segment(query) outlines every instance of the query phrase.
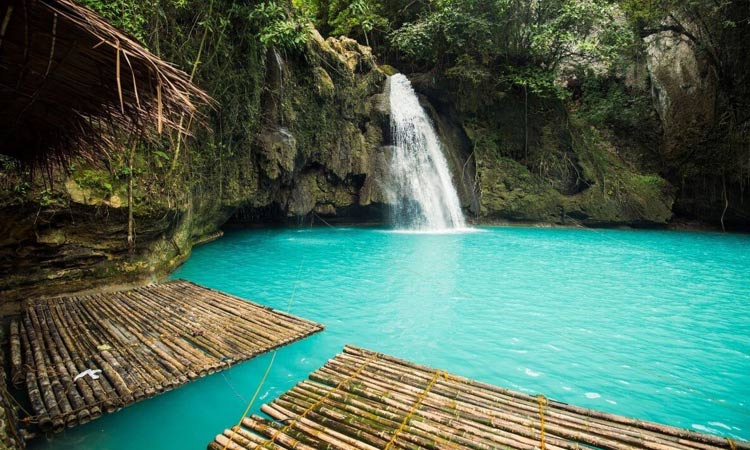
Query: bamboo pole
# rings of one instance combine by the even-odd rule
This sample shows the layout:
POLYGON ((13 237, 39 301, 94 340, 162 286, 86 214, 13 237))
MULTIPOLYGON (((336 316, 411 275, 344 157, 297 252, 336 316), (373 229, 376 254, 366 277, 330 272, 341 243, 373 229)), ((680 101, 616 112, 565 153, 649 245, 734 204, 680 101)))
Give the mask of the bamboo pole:
MULTIPOLYGON (((184 329, 176 325, 180 323, 180 318, 172 314, 168 308, 164 308, 148 307, 148 299, 139 295, 133 291, 128 291, 119 293, 128 300, 128 307, 131 312, 141 319, 144 336, 147 329, 149 329, 163 338, 167 336, 178 336, 184 332, 184 329)), ((178 338, 173 340, 174 347, 179 347, 179 350, 175 350, 185 361, 181 361, 182 365, 189 365, 184 362, 191 362, 198 360, 208 360, 203 352, 188 344, 183 340, 178 338)))
MULTIPOLYGON (((180 318, 175 316, 166 308, 157 309, 145 307, 145 300, 139 297, 135 292, 128 291, 119 293, 123 297, 128 300, 128 307, 130 312, 140 319, 142 325, 143 335, 149 329, 156 334, 162 339, 169 337, 178 336, 182 333, 184 333, 184 329, 174 325, 174 323, 180 323, 180 318)), ((180 363, 184 366, 195 364, 195 360, 202 361, 208 361, 205 354, 182 339, 178 337, 171 340, 171 347, 174 353, 175 358, 179 358, 180 363)))
POLYGON ((539 447, 543 438, 545 450, 579 450, 582 446, 612 450, 672 450, 747 449, 748 444, 617 416, 588 410, 495 387, 414 364, 395 358, 348 346, 345 350, 270 404, 262 406, 262 411, 278 421, 294 420, 285 426, 256 417, 243 419, 241 428, 232 431, 245 439, 240 441, 249 449, 263 437, 288 448, 304 445, 317 448, 368 450, 387 447, 409 449, 456 449, 489 450, 499 448, 526 450, 539 447), (357 375, 356 381, 348 382, 353 374, 357 375))
MULTIPOLYGON (((334 393, 329 400, 323 402, 325 406, 315 410, 331 419, 344 422, 354 427, 360 428, 370 434, 381 437, 384 441, 383 446, 388 442, 404 417, 404 409, 398 410, 383 404, 349 394, 342 394, 338 398, 334 393)), ((402 433, 399 437, 410 442, 420 448, 441 448, 447 446, 451 446, 456 437, 452 436, 445 437, 412 428, 406 428, 406 433, 402 433)), ((313 392, 313 395, 320 395, 320 391, 312 389, 302 389, 294 396, 291 391, 288 395, 297 397, 295 403, 304 406, 315 397, 309 398, 306 393, 313 392)), ((470 448, 476 448, 476 442, 466 441, 470 448)), ((300 387, 296 386, 293 391, 300 387)), ((377 445, 376 441, 371 444, 377 445)))
MULTIPOLYGON (((402 416, 406 417, 420 392, 412 392, 410 396, 397 391, 398 385, 387 386, 367 377, 362 377, 356 389, 356 393, 376 401, 382 398, 382 403, 392 408, 399 410, 402 416)), ((486 446, 492 447, 492 441, 496 440, 496 444, 509 445, 522 448, 534 444, 536 440, 529 440, 524 437, 500 431, 495 435, 478 433, 475 427, 471 427, 473 434, 471 441, 485 441, 486 446)), ((459 425, 459 418, 450 416, 446 419, 432 412, 419 411, 415 413, 415 417, 421 420, 430 420, 433 427, 432 431, 438 430, 444 432, 438 436, 458 436, 458 428, 444 427, 445 423, 452 422, 459 425)), ((558 446, 548 445, 549 450, 560 450, 558 446)), ((330 381, 336 382, 335 373, 330 381)), ((416 421, 413 426, 419 426, 421 422, 416 421)), ((325 379, 325 375, 319 375, 321 379, 325 379)))
POLYGON ((160 323, 144 320, 136 309, 124 307, 120 301, 110 301, 109 304, 102 304, 102 307, 110 309, 114 317, 127 317, 127 319, 119 322, 138 342, 132 345, 145 346, 152 352, 143 351, 139 353, 143 359, 139 358, 144 364, 147 360, 150 371, 148 372, 153 384, 165 390, 180 384, 180 379, 183 375, 184 361, 178 361, 170 354, 162 350, 154 343, 154 339, 146 336, 150 329, 146 324, 150 324, 152 332, 162 336, 160 323))
POLYGON ((24 317, 24 326, 30 346, 34 370, 36 371, 36 379, 39 385, 39 389, 47 411, 52 421, 52 429, 56 432, 62 431, 65 425, 65 421, 62 415, 63 413, 57 401, 56 395, 56 391, 50 378, 44 355, 35 331, 28 316, 24 317))
MULTIPOLYGON (((57 345, 64 353, 69 373, 76 375, 84 370, 82 365, 75 360, 80 360, 75 348, 66 332, 66 327, 57 327, 56 317, 54 308, 50 308, 47 312, 47 320, 55 324, 55 338, 58 342, 57 345)), ((101 408, 98 404, 102 403, 103 396, 96 393, 97 387, 90 382, 89 377, 84 377, 75 382, 88 408, 91 420, 101 416, 101 408)))
MULTIPOLYGON (((227 355, 227 349, 225 344, 216 339, 209 333, 198 336, 190 336, 190 340, 194 342, 195 344, 209 353, 213 357, 218 360, 227 355)), ((161 298, 160 292, 154 291, 143 296, 143 301, 158 310, 164 310, 163 306, 158 303, 155 303, 155 299, 161 298)), ((185 323, 185 318, 178 318, 175 314, 174 316, 179 323, 185 323)), ((186 334, 184 328, 179 334, 186 334)), ((139 289, 135 289, 135 293, 139 291, 139 289)), ((214 370, 217 363, 212 368, 214 370)))
MULTIPOLYGON (((88 330, 82 323, 77 315, 71 313, 71 309, 64 300, 58 300, 57 307, 58 318, 68 325, 73 331, 67 336, 75 348, 87 355, 86 357, 78 357, 77 366, 80 372, 98 367, 103 370, 94 357, 97 350, 88 335, 88 330)), ((90 377, 85 377, 97 397, 98 401, 102 404, 106 412, 112 412, 122 405, 122 401, 105 375, 101 376, 96 380, 91 380, 90 377)))
POLYGON ((138 344, 139 336, 129 332, 134 330, 131 324, 133 319, 127 312, 123 312, 123 316, 128 318, 120 323, 118 312, 112 306, 118 301, 106 301, 97 296, 93 296, 92 301, 88 304, 91 309, 106 318, 102 323, 109 331, 110 335, 115 337, 121 350, 125 355, 131 366, 130 372, 133 377, 133 381, 141 385, 146 396, 155 396, 157 386, 162 391, 162 383, 165 378, 158 369, 159 365, 158 360, 151 352, 143 351, 143 346, 138 344), (129 337, 124 333, 130 333, 129 337))
MULTIPOLYGON (((69 302, 68 306, 72 316, 79 322, 79 330, 86 338, 93 362, 102 370, 118 401, 119 405, 126 405, 133 402, 134 396, 119 372, 114 369, 107 360, 103 359, 103 351, 99 350, 97 342, 102 342, 101 338, 97 339, 92 333, 89 327, 83 325, 82 321, 85 319, 91 328, 95 328, 100 336, 105 335, 97 324, 95 319, 88 315, 82 307, 75 302, 69 302)), ((102 343, 101 345, 110 345, 102 343)))
POLYGON ((29 400, 33 410, 36 415, 40 429, 43 431, 49 431, 54 427, 59 427, 59 425, 53 422, 50 417, 45 404, 43 398, 34 367, 35 363, 27 333, 22 322, 19 326, 19 332, 24 350, 24 360, 27 367, 25 371, 26 383, 29 400))
MULTIPOLYGON (((273 333, 266 332, 260 328, 255 328, 248 326, 249 319, 238 320, 232 311, 217 309, 212 304, 201 299, 188 303, 179 297, 173 296, 171 291, 154 293, 156 298, 166 298, 173 307, 180 306, 186 314, 182 318, 188 318, 194 314, 198 320, 192 325, 204 329, 220 340, 230 348, 236 348, 239 341, 243 341, 243 345, 251 348, 271 345, 278 340, 278 336, 273 333), (254 340, 243 339, 243 334, 252 335, 254 340), (215 328, 205 327, 211 323, 215 324, 215 328), (259 346, 257 341, 261 341, 259 346)), ((283 332, 288 333, 288 329, 283 332)), ((275 330, 278 332, 283 330, 275 330)))
MULTIPOLYGON (((556 431, 563 437, 576 439, 594 445, 601 447, 606 446, 609 448, 620 449, 628 447, 613 441, 609 441, 599 436, 584 432, 582 433, 574 433, 568 432, 563 428, 548 425, 548 432, 556 431)), ((373 388, 373 395, 375 398, 382 393, 394 388, 398 392, 399 385, 390 385, 375 378, 369 378, 365 377, 363 382, 373 388)), ((535 426, 535 420, 530 422, 527 420, 524 426, 512 428, 505 427, 507 431, 513 432, 517 435, 523 437, 535 438, 532 428, 535 426), (528 429, 532 429, 530 433, 525 432, 528 429)), ((455 425, 461 424, 461 416, 459 415, 452 419, 455 425)), ((434 420, 440 420, 438 415, 432 413, 429 417, 434 420)), ((474 425, 472 429, 474 433, 482 433, 474 425)), ((398 398, 400 394, 391 392, 391 395, 398 398)), ((426 400, 427 407, 431 401, 429 396, 426 400)), ((659 446, 647 446, 645 448, 660 448, 659 446)), ((449 414, 448 418, 450 421, 451 417, 449 414)), ((643 441, 636 441, 640 444, 643 441)), ((463 423, 464 427, 468 424, 463 423)), ((332 382, 337 381, 334 378, 332 382)))
MULTIPOLYGON (((506 410, 479 410, 479 414, 486 414, 488 411, 494 418, 498 418, 502 417, 505 421, 517 422, 525 427, 529 427, 528 418, 537 412, 535 411, 528 415, 519 415, 517 416, 504 414, 506 410)), ((594 430, 606 436, 608 428, 589 421, 580 428, 587 431, 594 430)), ((645 442, 644 445, 648 448, 652 448, 656 450, 664 450, 664 444, 645 442)), ((440 388, 440 382, 433 389, 433 393, 445 395, 440 388)), ((373 371, 377 368, 379 368, 379 364, 373 363, 365 372, 373 371)), ((625 438, 620 440, 632 443, 641 442, 637 439, 628 439, 626 435, 625 438)), ((397 377, 398 381, 408 383, 407 374, 402 377, 397 377)), ((462 403, 458 403, 459 407, 471 412, 473 408, 468 408, 462 403)), ((445 402, 434 404, 438 408, 444 408, 446 404, 445 402)), ((436 403, 434 399, 426 399, 426 404, 436 403)), ((553 424, 557 421, 551 420, 549 414, 547 420, 548 424, 553 424)), ((669 443, 670 448, 675 448, 676 443, 673 441, 669 443)), ((629 430, 621 430, 617 432, 627 435, 629 430)), ((481 416, 476 416, 476 420, 482 420, 481 416)), ((426 381, 422 380, 417 383, 423 383, 426 381)), ((570 423, 565 424, 570 426, 570 423)), ((475 407, 473 410, 477 411, 475 407)))
MULTIPOLYGON (((303 417, 298 417, 294 423, 294 427, 308 434, 313 435, 316 439, 334 446, 336 448, 343 450, 358 450, 356 446, 351 444, 352 440, 348 438, 340 433, 318 426, 311 421, 303 417)), ((261 410, 270 416, 277 419, 281 418, 296 417, 291 412, 277 405, 262 405, 261 410)))
MULTIPOLYGON (((556 401, 550 399, 549 408, 553 407, 561 411, 577 414, 581 416, 604 420, 614 424, 630 426, 636 429, 651 431, 665 435, 677 437, 688 441, 706 444, 721 448, 730 449, 731 447, 727 440, 716 436, 704 434, 671 426, 624 417, 609 413, 579 407, 556 401)), ((489 392, 534 403, 535 397, 462 377, 452 376, 457 380, 467 385, 489 392)), ((397 365, 428 371, 432 369, 386 355, 379 355, 380 359, 392 362, 397 365)), ((373 352, 350 346, 344 348, 344 353, 356 354, 367 357, 373 352)), ((750 443, 744 442, 736 442, 735 446, 739 449, 750 449, 750 443)))
MULTIPOLYGON (((277 430, 256 420, 257 419, 245 417, 242 421, 242 425, 266 437, 270 438, 277 430)), ((296 450, 316 450, 315 448, 305 444, 293 438, 286 435, 279 435, 277 439, 277 443, 296 450)))
POLYGON ((38 305, 28 311, 32 316, 32 321, 37 323, 42 329, 42 335, 49 354, 61 382, 63 390, 63 396, 66 396, 71 408, 68 419, 66 421, 67 426, 71 427, 79 423, 83 424, 91 421, 91 414, 82 396, 78 391, 77 386, 73 383, 72 379, 77 373, 74 368, 70 370, 72 363, 65 353, 62 343, 58 336, 55 340, 56 330, 53 323, 47 319, 45 312, 45 307, 38 305))
POLYGON ((19 320, 14 318, 11 322, 10 327, 10 343, 11 365, 11 382, 17 387, 22 385, 24 377, 23 361, 23 357, 21 343, 21 339, 19 333, 19 320))
MULTIPOLYGON (((27 301, 24 319, 11 324, 11 370, 24 375, 34 411, 44 430, 60 431, 65 425, 72 426, 99 416, 104 408, 107 412, 183 383, 202 374, 217 370, 320 330, 319 325, 294 320, 267 308, 232 298, 224 299, 214 291, 206 293, 192 283, 176 282, 119 292, 56 299, 27 301), (98 380, 88 376, 73 378, 89 369, 101 369, 98 380), (190 330, 205 330, 199 334, 190 330)), ((258 436, 244 429, 235 431, 247 445, 259 445, 258 436)), ((300 425, 312 430, 318 427, 313 421, 300 425)), ((290 440, 300 436, 301 431, 290 431, 290 440)), ((338 443, 342 437, 330 437, 338 443)))

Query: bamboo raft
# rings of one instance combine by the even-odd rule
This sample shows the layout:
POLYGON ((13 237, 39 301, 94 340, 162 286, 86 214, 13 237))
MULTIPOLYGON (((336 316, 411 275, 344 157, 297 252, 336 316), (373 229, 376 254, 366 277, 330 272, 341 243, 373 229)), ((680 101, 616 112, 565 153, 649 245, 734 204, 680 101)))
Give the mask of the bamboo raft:
POLYGON ((152 396, 322 330, 322 326, 227 294, 179 280, 117 292, 27 301, 24 315, 12 321, 10 328, 11 380, 17 387, 25 384, 34 416, 25 420, 37 424, 42 431, 58 431, 86 422, 135 402, 152 396), (101 371, 79 377, 88 370, 101 371))
POLYGON ((344 351, 272 403, 262 406, 262 411, 275 420, 268 420, 256 415, 242 418, 240 426, 227 429, 208 445, 208 450, 279 449, 311 450, 316 449, 372 450, 381 449, 510 449, 575 450, 591 448, 622 450, 638 449, 659 450, 707 450, 711 449, 750 450, 748 443, 583 408, 486 384, 363 349, 347 346, 344 351))

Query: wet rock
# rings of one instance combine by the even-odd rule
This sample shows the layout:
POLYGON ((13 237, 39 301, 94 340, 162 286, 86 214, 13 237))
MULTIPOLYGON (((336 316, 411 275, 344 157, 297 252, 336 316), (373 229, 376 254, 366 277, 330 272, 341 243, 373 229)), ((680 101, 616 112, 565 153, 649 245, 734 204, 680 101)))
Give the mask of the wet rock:
POLYGON ((686 37, 669 32, 664 32, 650 36, 645 40, 646 46, 647 66, 651 81, 654 103, 663 126, 665 142, 664 149, 666 158, 676 158, 687 140, 691 138, 687 130, 701 130, 707 128, 714 122, 717 90, 717 80, 707 61, 697 53, 694 47, 686 37))
POLYGON ((294 172, 294 164, 297 153, 297 143, 293 135, 285 128, 279 128, 279 129, 261 134, 257 140, 260 144, 261 156, 260 164, 263 172, 269 179, 274 180, 278 178, 284 173, 288 174, 294 172))

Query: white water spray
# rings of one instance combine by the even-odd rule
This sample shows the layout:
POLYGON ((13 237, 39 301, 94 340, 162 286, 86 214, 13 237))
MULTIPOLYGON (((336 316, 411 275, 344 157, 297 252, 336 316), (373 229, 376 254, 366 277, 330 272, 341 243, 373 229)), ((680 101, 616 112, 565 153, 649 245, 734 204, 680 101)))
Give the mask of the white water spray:
POLYGON ((451 180, 451 176, 441 143, 428 116, 421 106, 409 80, 402 73, 389 77, 391 121, 394 148, 391 163, 391 179, 387 191, 395 210, 395 223, 397 227, 416 231, 433 232, 458 231, 465 228, 465 222, 456 190, 451 180))

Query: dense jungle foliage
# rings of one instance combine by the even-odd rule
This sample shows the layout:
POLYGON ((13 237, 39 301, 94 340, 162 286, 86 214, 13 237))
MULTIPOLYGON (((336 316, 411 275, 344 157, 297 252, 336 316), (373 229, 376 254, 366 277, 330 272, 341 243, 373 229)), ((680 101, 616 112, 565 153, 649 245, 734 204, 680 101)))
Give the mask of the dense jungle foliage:
MULTIPOLYGON (((297 59, 304 63, 312 54, 303 50, 315 27, 325 36, 347 35, 372 48, 380 64, 390 64, 402 72, 427 74, 462 114, 461 121, 467 129, 483 129, 486 140, 498 142, 491 129, 500 117, 495 113, 503 102, 520 101, 524 112, 526 142, 534 131, 532 121, 552 111, 565 111, 556 119, 605 129, 626 142, 623 147, 651 147, 650 156, 637 155, 629 162, 663 176, 693 199, 708 196, 678 212, 699 218, 718 216, 732 197, 744 200, 744 190, 750 177, 750 96, 747 91, 750 1, 746 0, 548 0, 531 2, 518 0, 283 0, 250 1, 199 0, 79 0, 137 38, 152 51, 182 68, 221 105, 208 113, 207 127, 196 130, 195 140, 177 134, 165 138, 162 146, 138 149, 133 161, 126 153, 110 155, 109 175, 96 172, 75 173, 80 182, 108 194, 122 189, 131 173, 143 178, 136 200, 150 196, 176 203, 186 176, 194 188, 218 190, 220 196, 239 187, 208 182, 227 179, 223 162, 241 149, 250 148, 264 124, 274 119, 258 108, 260 97, 278 95, 265 86, 267 60, 297 59), (706 64, 703 70, 716 80, 715 116, 709 124, 689 128, 677 141, 667 144, 654 108, 653 88, 634 78, 642 77, 649 38, 665 31, 684 39, 706 64), (660 153, 657 148, 667 146, 679 149, 660 153)), ((570 155, 529 152, 529 144, 506 154, 544 177, 551 159, 562 170, 570 155)), ((58 200, 52 190, 45 189, 40 201, 53 204, 58 200)), ((24 191, 20 183, 13 189, 24 191)))
MULTIPOLYGON (((493 93, 520 90, 541 97, 568 99, 571 107, 588 123, 607 126, 622 136, 638 129, 652 145, 669 148, 656 160, 660 173, 680 188, 687 202, 678 201, 677 212, 695 216, 715 215, 744 201, 744 191, 750 179, 750 107, 747 77, 750 70, 747 54, 750 43, 750 3, 746 0, 623 0, 550 0, 529 2, 518 0, 296 0, 298 8, 315 17, 317 27, 332 35, 346 34, 372 46, 382 61, 407 71, 427 72, 450 83, 460 102, 493 104, 493 93), (625 84, 628 72, 644 65, 648 46, 655 36, 666 33, 688 43, 694 52, 706 79, 716 83, 715 100, 706 109, 716 116, 707 124, 678 124, 683 134, 660 143, 658 128, 670 128, 666 117, 656 127, 645 122, 654 93, 647 85, 639 90, 625 84)), ((748 220, 747 207, 733 211, 748 220)), ((683 86, 688 93, 695 87, 683 86)))
POLYGON ((98 280, 128 279, 166 273, 188 257, 191 245, 213 235, 230 220, 240 224, 309 223, 312 216, 341 221, 384 220, 385 201, 377 180, 387 172, 388 112, 383 93, 386 73, 406 72, 442 135, 465 212, 476 222, 535 222, 592 226, 667 226, 685 220, 716 227, 750 229, 750 201, 744 194, 750 178, 750 93, 748 87, 750 36, 750 0, 245 0, 78 0, 136 38, 153 53, 176 65, 217 101, 201 118, 183 117, 193 136, 171 131, 156 144, 123 145, 93 161, 73 158, 66 167, 47 167, 35 173, 0 155, 0 202, 7 239, 0 244, 0 267, 15 271, 0 291, 20 299, 41 286, 51 292, 75 282, 81 289, 98 280))

